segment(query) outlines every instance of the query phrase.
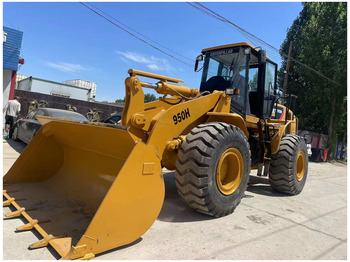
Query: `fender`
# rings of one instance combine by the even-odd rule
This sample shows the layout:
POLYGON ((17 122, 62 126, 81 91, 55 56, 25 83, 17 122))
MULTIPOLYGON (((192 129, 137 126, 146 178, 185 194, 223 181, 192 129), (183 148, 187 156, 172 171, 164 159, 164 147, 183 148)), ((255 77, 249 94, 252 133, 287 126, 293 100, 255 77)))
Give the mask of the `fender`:
POLYGON ((246 124, 243 118, 239 115, 235 113, 227 113, 213 112, 209 112, 205 115, 209 116, 207 122, 224 122, 229 124, 234 125, 241 129, 247 138, 249 138, 249 134, 247 129, 246 124))

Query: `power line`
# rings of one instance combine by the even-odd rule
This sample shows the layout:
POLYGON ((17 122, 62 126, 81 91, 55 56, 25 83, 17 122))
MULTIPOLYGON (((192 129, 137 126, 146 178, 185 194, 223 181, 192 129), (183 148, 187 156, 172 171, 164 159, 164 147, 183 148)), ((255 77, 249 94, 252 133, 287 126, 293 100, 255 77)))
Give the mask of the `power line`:
POLYGON ((93 12, 106 20, 119 28, 132 36, 136 38, 144 43, 170 57, 188 66, 192 67, 192 65, 178 58, 155 46, 151 44, 145 40, 137 36, 124 28, 116 23, 112 21, 100 13, 93 9, 81 2, 78 2, 93 12))
MULTIPOLYGON (((239 27, 237 28, 235 24, 234 25, 238 30, 241 33, 248 39, 250 43, 251 43, 256 47, 261 45, 261 43, 255 41, 254 39, 254 35, 251 34, 247 31, 239 27)), ((210 9, 207 8, 199 3, 194 3, 199 5, 197 6, 199 7, 192 5, 194 4, 188 3, 192 6, 206 14, 208 14, 210 9)), ((279 53, 271 50, 266 46, 265 45, 265 49, 269 50, 269 56, 272 58, 277 59, 281 59, 281 57, 279 53)), ((225 18, 214 12, 215 13, 209 15, 223 22, 226 22, 232 25, 233 23, 225 18)))
MULTIPOLYGON (((191 2, 187 2, 188 4, 200 11, 210 16, 212 16, 212 17, 217 19, 217 16, 212 15, 211 13, 204 10, 200 8, 195 5, 197 3, 192 4, 191 2)), ((222 21, 226 21, 221 19, 220 19, 222 21)))
POLYGON ((259 39, 255 36, 247 31, 228 20, 210 9, 199 3, 194 3, 198 5, 198 7, 193 5, 194 4, 188 3, 192 6, 206 14, 209 14, 207 13, 211 11, 210 16, 215 18, 223 22, 229 23, 230 24, 234 26, 241 33, 255 46, 260 46, 262 41, 263 44, 266 44, 265 49, 269 50, 269 56, 279 59, 281 58, 279 53, 278 50, 261 39, 260 43, 257 42, 253 39, 259 39), (269 49, 271 46, 273 50, 269 49), (275 51, 274 50, 277 50, 277 52, 275 51))
POLYGON ((113 20, 127 28, 143 37, 160 46, 167 50, 184 58, 192 62, 193 62, 193 59, 182 55, 175 51, 170 49, 163 45, 146 36, 139 32, 133 29, 115 18, 102 10, 95 6, 89 2, 87 4, 93 7, 101 12, 105 15, 109 17, 113 20))
MULTIPOLYGON (((249 37, 251 37, 257 40, 270 48, 279 52, 279 50, 273 46, 258 37, 242 28, 232 22, 224 17, 217 13, 200 3, 196 2, 195 3, 196 5, 211 13, 210 16, 215 18, 219 20, 220 21, 228 23, 232 25, 236 28, 244 35, 249 39, 249 37)), ((321 73, 314 69, 299 61, 294 58, 291 57, 291 60, 299 64, 316 73, 320 76, 339 86, 341 85, 339 84, 333 80, 325 76, 321 73)), ((285 58, 288 57, 286 56, 288 55, 281 51, 280 55, 285 58)), ((191 3, 187 3, 192 6, 193 6, 191 3)))
POLYGON ((195 2, 197 3, 194 3, 201 7, 210 12, 219 18, 219 20, 226 22, 232 25, 238 29, 241 32, 245 35, 247 35, 254 38, 254 39, 258 39, 263 43, 272 48, 278 50, 269 44, 262 40, 257 37, 244 29, 240 27, 224 17, 210 9, 203 5, 203 4, 195 2))
POLYGON ((269 48, 265 48, 267 49, 270 48, 275 51, 278 55, 279 57, 279 50, 273 46, 263 40, 259 38, 253 34, 240 27, 229 20, 223 17, 210 9, 206 7, 202 4, 198 3, 200 6, 208 10, 209 10, 222 19, 223 19, 228 23, 232 25, 238 29, 240 31, 247 36, 247 35, 251 37, 252 38, 257 39, 261 44, 262 42, 264 46, 265 45, 269 48))

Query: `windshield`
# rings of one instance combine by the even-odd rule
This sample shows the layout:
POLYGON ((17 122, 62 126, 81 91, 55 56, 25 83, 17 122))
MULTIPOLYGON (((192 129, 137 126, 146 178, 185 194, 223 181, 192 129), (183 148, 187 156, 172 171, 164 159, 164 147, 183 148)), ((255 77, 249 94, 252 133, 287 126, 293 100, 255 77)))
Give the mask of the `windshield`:
POLYGON ((219 50, 206 53, 206 61, 205 66, 202 77, 202 82, 207 82, 210 78, 220 76, 226 80, 230 81, 233 75, 238 72, 244 69, 246 64, 246 58, 242 52, 241 48, 231 48, 229 49, 219 50))
POLYGON ((223 91, 229 88, 234 88, 239 89, 239 95, 233 96, 232 101, 236 103, 241 109, 245 109, 246 83, 246 72, 248 64, 247 63, 247 57, 244 53, 243 48, 230 48, 221 50, 217 50, 209 52, 205 54, 205 64, 203 70, 200 92, 207 91, 212 92, 215 90, 223 91))
POLYGON ((67 112, 53 111, 54 112, 50 112, 52 117, 54 117, 68 119, 82 121, 88 121, 83 115, 72 113, 67 112))

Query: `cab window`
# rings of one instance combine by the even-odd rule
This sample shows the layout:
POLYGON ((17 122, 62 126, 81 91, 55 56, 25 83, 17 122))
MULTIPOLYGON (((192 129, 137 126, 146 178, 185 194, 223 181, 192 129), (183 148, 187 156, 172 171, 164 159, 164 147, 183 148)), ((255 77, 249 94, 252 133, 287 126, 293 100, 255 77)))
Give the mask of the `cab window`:
POLYGON ((265 94, 269 95, 273 95, 274 94, 275 86, 275 81, 276 65, 273 64, 269 62, 267 62, 266 65, 265 83, 265 94))
POLYGON ((249 83, 248 81, 249 88, 249 92, 256 92, 258 87, 258 68, 250 68, 249 71, 249 83))

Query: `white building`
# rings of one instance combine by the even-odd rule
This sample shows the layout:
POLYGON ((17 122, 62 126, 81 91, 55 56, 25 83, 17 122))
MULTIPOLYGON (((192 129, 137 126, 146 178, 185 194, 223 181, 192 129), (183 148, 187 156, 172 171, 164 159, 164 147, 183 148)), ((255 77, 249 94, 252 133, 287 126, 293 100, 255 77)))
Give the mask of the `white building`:
POLYGON ((17 90, 23 90, 40 93, 50 95, 64 97, 81 100, 86 101, 90 101, 91 93, 91 89, 89 89, 72 85, 65 84, 37 78, 29 77, 18 82, 17 90))
POLYGON ((92 91, 90 93, 90 98, 91 100, 95 100, 96 95, 97 83, 85 80, 75 79, 77 80, 69 80, 62 82, 65 84, 74 86, 84 88, 92 91))
POLYGON ((28 78, 28 76, 20 74, 17 74, 16 77, 16 82, 18 82, 24 79, 28 78))
POLYGON ((18 82, 24 79, 28 78, 29 77, 25 75, 17 74, 16 77, 16 85, 15 89, 18 89, 18 82))

